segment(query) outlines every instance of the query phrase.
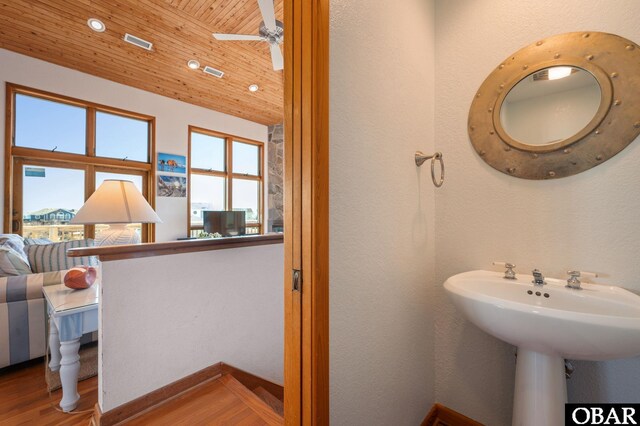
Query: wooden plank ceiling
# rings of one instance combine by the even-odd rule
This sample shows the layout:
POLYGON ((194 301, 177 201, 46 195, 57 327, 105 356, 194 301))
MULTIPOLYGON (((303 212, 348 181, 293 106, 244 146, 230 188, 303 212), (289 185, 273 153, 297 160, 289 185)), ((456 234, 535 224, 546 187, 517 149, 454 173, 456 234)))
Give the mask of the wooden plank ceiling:
MULTIPOLYGON (((213 32, 226 33, 257 34, 262 19, 256 0, 0 0, 0 47, 141 89, 267 125, 283 122, 283 72, 273 70, 268 44, 260 42, 218 41, 211 36, 213 32), (189 59, 197 59, 202 67, 208 65, 225 72, 224 77, 220 79, 197 70, 190 70, 186 64, 189 59), (148 51, 122 41, 125 32, 153 42, 153 51, 148 51), (102 33, 93 32, 87 25, 87 19, 94 17, 106 23, 106 31, 102 33), (252 84, 260 85, 259 92, 251 93, 247 88, 252 84)), ((274 0, 277 20, 283 21, 283 0, 274 0)))

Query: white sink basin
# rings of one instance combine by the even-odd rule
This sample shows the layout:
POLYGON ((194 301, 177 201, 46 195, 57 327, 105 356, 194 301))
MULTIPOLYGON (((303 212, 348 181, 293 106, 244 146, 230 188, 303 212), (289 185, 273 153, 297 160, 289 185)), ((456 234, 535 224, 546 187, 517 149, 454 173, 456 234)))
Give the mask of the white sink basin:
POLYGON ((640 355, 640 296, 618 287, 583 283, 580 290, 565 288, 566 280, 546 278, 547 285, 535 286, 532 282, 532 276, 518 274, 515 280, 504 279, 502 273, 478 270, 459 274, 446 279, 444 286, 454 304, 474 324, 489 334, 518 347, 513 420, 513 425, 564 425, 564 405, 567 401, 564 365, 564 358, 596 361, 640 355))
POLYGON ((565 288, 566 280, 546 278, 547 285, 535 287, 531 275, 518 275, 516 280, 504 279, 502 273, 486 271, 470 271, 450 277, 444 285, 455 305, 477 326, 495 337, 519 347, 551 355, 558 355, 564 358, 596 361, 640 355, 640 297, 619 287, 583 283, 581 290, 565 288))

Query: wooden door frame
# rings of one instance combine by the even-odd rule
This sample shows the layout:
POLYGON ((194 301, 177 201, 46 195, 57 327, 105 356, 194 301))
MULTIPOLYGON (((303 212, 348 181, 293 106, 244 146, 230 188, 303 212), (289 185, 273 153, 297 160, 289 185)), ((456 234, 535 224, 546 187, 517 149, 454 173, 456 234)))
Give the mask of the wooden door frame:
POLYGON ((328 296, 329 278, 329 128, 328 102, 329 92, 329 0, 285 0, 284 13, 284 25, 286 29, 284 82, 285 106, 285 300, 285 424, 290 425, 329 425, 329 300, 328 296), (302 281, 300 292, 292 289, 292 270, 301 270, 302 281))

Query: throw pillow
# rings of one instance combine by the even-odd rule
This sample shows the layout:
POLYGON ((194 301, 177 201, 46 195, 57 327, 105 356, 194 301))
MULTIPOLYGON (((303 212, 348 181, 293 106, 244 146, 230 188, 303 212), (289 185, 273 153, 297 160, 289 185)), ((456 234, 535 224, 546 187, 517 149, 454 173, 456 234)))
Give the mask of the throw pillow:
POLYGON ((20 254, 20 252, 15 250, 8 241, 0 242, 0 277, 15 276, 20 275, 31 274, 31 270, 28 264, 20 254))
POLYGON ((25 245, 38 244, 49 244, 53 242, 49 239, 45 238, 24 238, 24 243, 25 245))
POLYGON ((25 263, 28 263, 28 259, 26 254, 24 250, 25 240, 20 235, 16 234, 0 234, 0 246, 5 244, 12 249, 17 252, 17 254, 23 259, 25 263))
POLYGON ((90 247, 94 246, 94 240, 90 239, 76 240, 64 242, 47 244, 30 244, 25 246, 32 270, 36 273, 65 270, 77 266, 85 265, 92 266, 98 266, 97 258, 93 256, 83 257, 68 257, 66 254, 67 249, 83 247, 90 247))

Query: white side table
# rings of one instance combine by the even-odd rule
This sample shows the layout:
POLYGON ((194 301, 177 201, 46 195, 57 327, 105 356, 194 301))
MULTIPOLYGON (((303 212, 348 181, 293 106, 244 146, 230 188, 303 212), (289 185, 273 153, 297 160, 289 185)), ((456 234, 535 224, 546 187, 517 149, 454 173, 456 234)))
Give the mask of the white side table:
POLYGON ((80 339, 83 334, 98 330, 99 283, 96 282, 92 287, 82 290, 73 290, 68 288, 63 284, 42 287, 47 304, 49 314, 51 319, 49 323, 49 344, 51 355, 49 366, 52 371, 59 371, 62 387, 62 399, 59 405, 65 413, 75 409, 80 397, 77 391, 77 382, 80 365, 78 352, 80 345, 80 339))

